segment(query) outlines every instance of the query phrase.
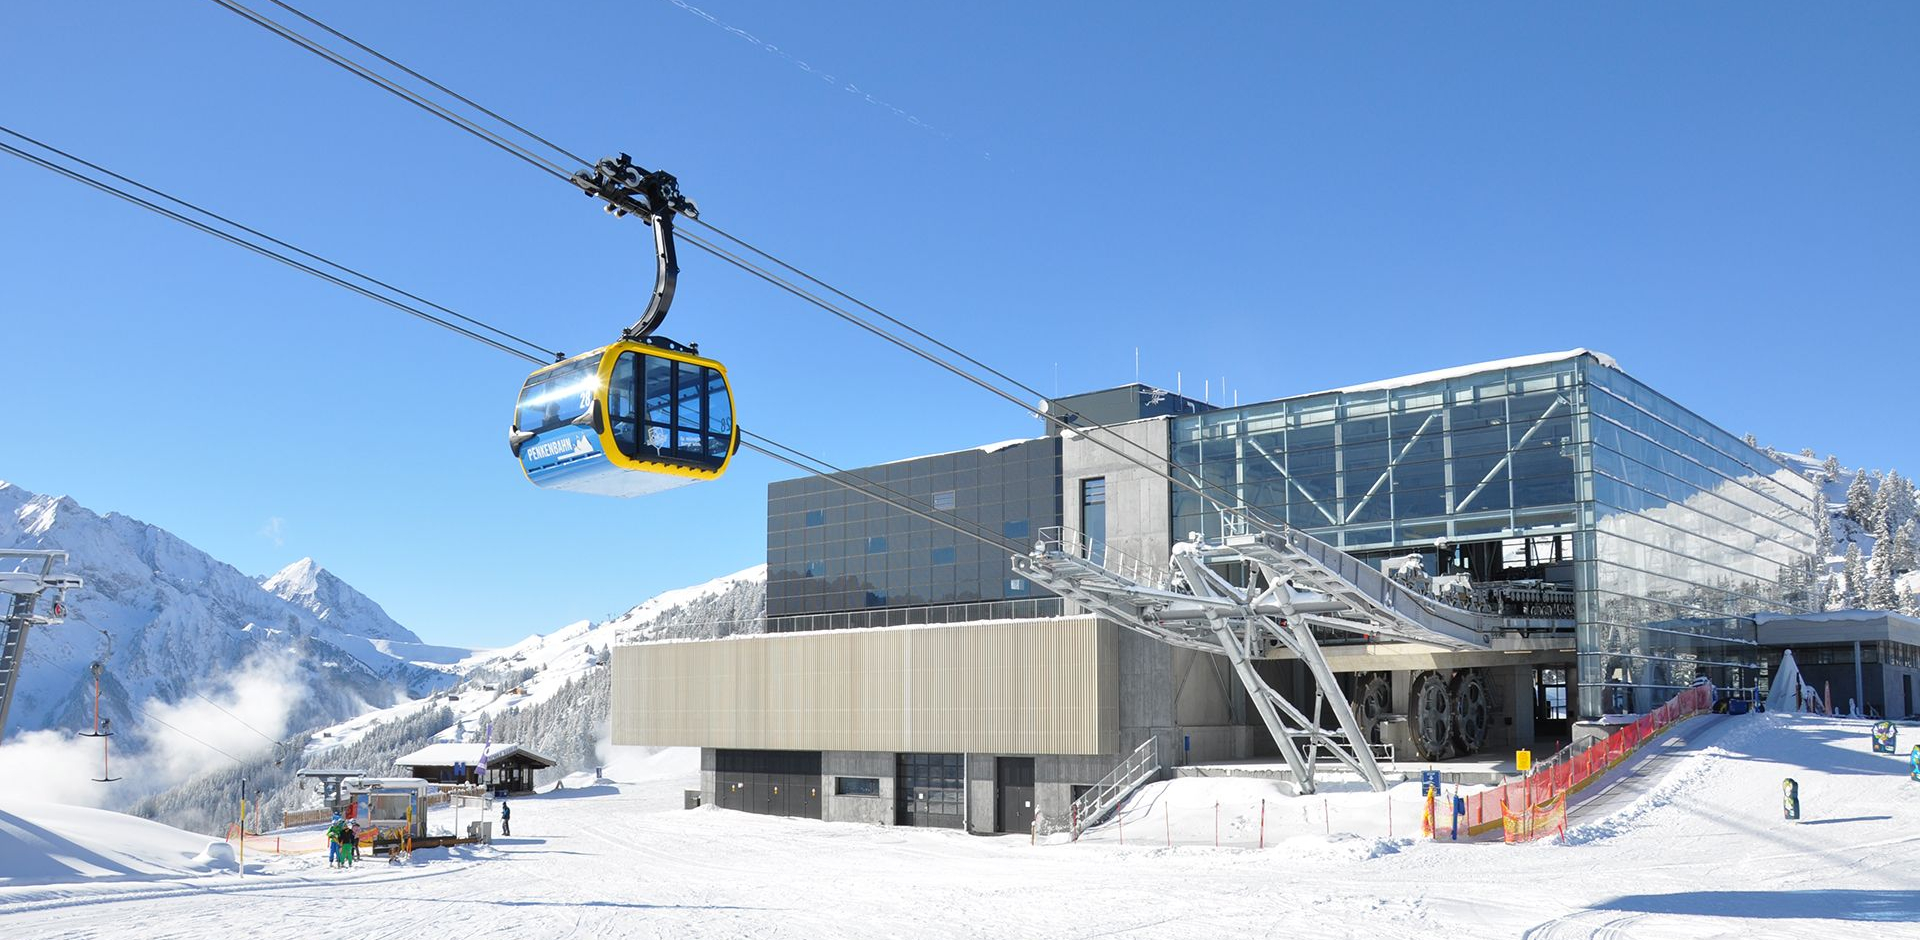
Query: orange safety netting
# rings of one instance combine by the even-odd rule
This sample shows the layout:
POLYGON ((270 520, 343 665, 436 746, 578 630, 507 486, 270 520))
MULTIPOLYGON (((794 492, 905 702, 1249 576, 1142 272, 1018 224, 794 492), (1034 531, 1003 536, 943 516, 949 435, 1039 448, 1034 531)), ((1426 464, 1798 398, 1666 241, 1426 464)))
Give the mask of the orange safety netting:
POLYGON ((1567 800, 1632 754, 1638 747, 1679 720, 1710 709, 1713 699, 1713 687, 1705 685, 1693 687, 1604 739, 1596 740, 1580 751, 1571 746, 1538 765, 1524 779, 1465 797, 1465 829, 1469 835, 1483 835, 1500 826, 1506 842, 1527 841, 1564 831, 1567 800))
MULTIPOLYGON (((287 835, 265 835, 251 832, 245 833, 245 849, 250 852, 278 855, 300 855, 326 852, 330 846, 324 830, 287 835)), ((390 829, 359 829, 358 845, 364 850, 370 850, 377 844, 410 843, 409 832, 404 826, 390 829)), ((241 827, 230 823, 225 836, 226 842, 239 846, 242 835, 241 827)))

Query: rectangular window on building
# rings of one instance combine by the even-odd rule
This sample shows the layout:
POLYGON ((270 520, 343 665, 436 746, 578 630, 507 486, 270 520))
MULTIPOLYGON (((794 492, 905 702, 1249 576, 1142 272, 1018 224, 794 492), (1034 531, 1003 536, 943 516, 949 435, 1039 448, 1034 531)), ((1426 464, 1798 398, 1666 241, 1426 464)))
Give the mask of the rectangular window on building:
POLYGON ((1023 578, 1010 578, 1007 582, 1007 593, 1011 596, 1025 596, 1028 592, 1028 582, 1023 578))
POLYGON ((952 547, 933 548, 930 553, 930 563, 939 565, 956 563, 956 549, 952 547))
POLYGON ((811 510, 806 512, 805 521, 805 525, 809 527, 822 526, 825 521, 825 515, 824 510, 811 510))
POLYGON ((888 545, 886 537, 882 536, 875 536, 867 538, 867 554, 874 554, 885 553, 888 549, 888 545))
POLYGON ((1089 478, 1081 481, 1081 525, 1083 533, 1087 538, 1088 559, 1095 564, 1103 564, 1106 538, 1106 503, 1104 478, 1089 478))
POLYGON ((1024 519, 1003 522, 1003 536, 1007 538, 1023 539, 1028 537, 1030 533, 1029 521, 1024 519))
POLYGON ((884 606, 887 602, 887 594, 883 591, 867 591, 865 594, 865 606, 870 607, 879 607, 884 606))
POLYGON ((805 564, 805 577, 814 578, 823 576, 825 572, 825 567, 824 562, 818 561, 807 561, 805 564))
POLYGON ((842 796, 879 796, 879 778, 863 777, 836 777, 835 794, 842 796))
POLYGON ((956 492, 952 490, 934 492, 932 503, 933 508, 937 510, 950 511, 956 508, 956 492))

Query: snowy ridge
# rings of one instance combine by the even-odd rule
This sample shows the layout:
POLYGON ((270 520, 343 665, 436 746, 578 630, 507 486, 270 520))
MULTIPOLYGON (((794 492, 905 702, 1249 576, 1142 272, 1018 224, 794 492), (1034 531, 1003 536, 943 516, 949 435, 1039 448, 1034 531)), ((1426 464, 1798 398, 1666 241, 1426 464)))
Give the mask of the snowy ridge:
POLYGON ((300 788, 292 772, 306 766, 348 766, 379 775, 390 772, 399 756, 439 743, 480 743, 489 733, 495 748, 514 743, 559 762, 536 777, 541 784, 600 765, 608 758, 609 646, 657 637, 679 638, 760 632, 765 600, 765 565, 759 565, 697 585, 665 592, 606 622, 579 621, 500 649, 476 653, 449 667, 459 674, 449 687, 311 730, 271 753, 187 782, 138 805, 138 811, 181 826, 212 831, 230 814, 223 795, 243 776, 262 793, 265 816, 312 805, 318 792, 300 788))
MULTIPOLYGON (((140 776, 139 784, 165 786, 205 760, 206 748, 147 721, 146 716, 196 726, 213 747, 254 754, 269 746, 263 737, 341 717, 444 685, 450 678, 384 653, 369 636, 387 637, 389 643, 418 639, 357 592, 309 563, 303 577, 339 608, 320 612, 282 598, 248 575, 209 556, 166 530, 117 513, 97 514, 69 498, 40 495, 0 481, 0 548, 60 548, 71 555, 68 570, 84 577, 87 586, 71 595, 66 623, 30 633, 2 761, 63 759, 68 730, 90 721, 91 687, 86 665, 109 649, 102 710, 125 735, 115 739, 114 750, 133 759, 158 745, 166 750, 140 776), (35 729, 58 729, 52 738, 30 738, 35 729), (16 750, 37 740, 45 752, 16 750)), ((111 798, 124 801, 139 796, 137 784, 117 787, 111 798)))

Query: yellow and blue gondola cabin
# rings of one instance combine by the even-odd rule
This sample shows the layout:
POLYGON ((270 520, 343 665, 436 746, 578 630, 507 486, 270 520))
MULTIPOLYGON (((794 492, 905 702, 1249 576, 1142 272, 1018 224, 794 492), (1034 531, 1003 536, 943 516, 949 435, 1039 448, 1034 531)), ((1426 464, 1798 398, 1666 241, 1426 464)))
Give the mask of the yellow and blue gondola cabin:
POLYGON ((510 441, 528 479, 542 488, 611 496, 639 496, 721 477, 739 442, 732 398, 724 366, 684 347, 621 341, 543 368, 529 376, 520 394, 510 441))

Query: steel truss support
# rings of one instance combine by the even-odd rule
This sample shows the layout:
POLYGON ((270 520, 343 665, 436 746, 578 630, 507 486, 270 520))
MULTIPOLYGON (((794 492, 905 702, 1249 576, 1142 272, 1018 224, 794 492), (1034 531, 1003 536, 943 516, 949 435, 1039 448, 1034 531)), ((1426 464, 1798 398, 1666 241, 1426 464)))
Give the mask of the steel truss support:
POLYGON ((1378 791, 1387 787, 1373 748, 1314 635, 1314 627, 1460 649, 1486 648, 1495 622, 1417 594, 1349 556, 1293 530, 1271 531, 1236 516, 1222 524, 1228 534, 1219 541, 1180 544, 1166 566, 1144 564, 1065 528, 1045 530, 1031 555, 1013 558, 1014 569, 1066 599, 1118 625, 1169 644, 1224 656, 1234 669, 1288 765, 1301 793, 1315 792, 1315 770, 1322 753, 1350 769, 1378 791), (1254 666, 1274 647, 1284 647, 1305 666, 1315 685, 1311 717, 1269 685, 1254 666), (1260 574, 1257 588, 1237 588, 1209 566, 1222 561, 1243 561, 1260 574), (1335 726, 1327 728, 1321 718, 1329 711, 1335 726))

